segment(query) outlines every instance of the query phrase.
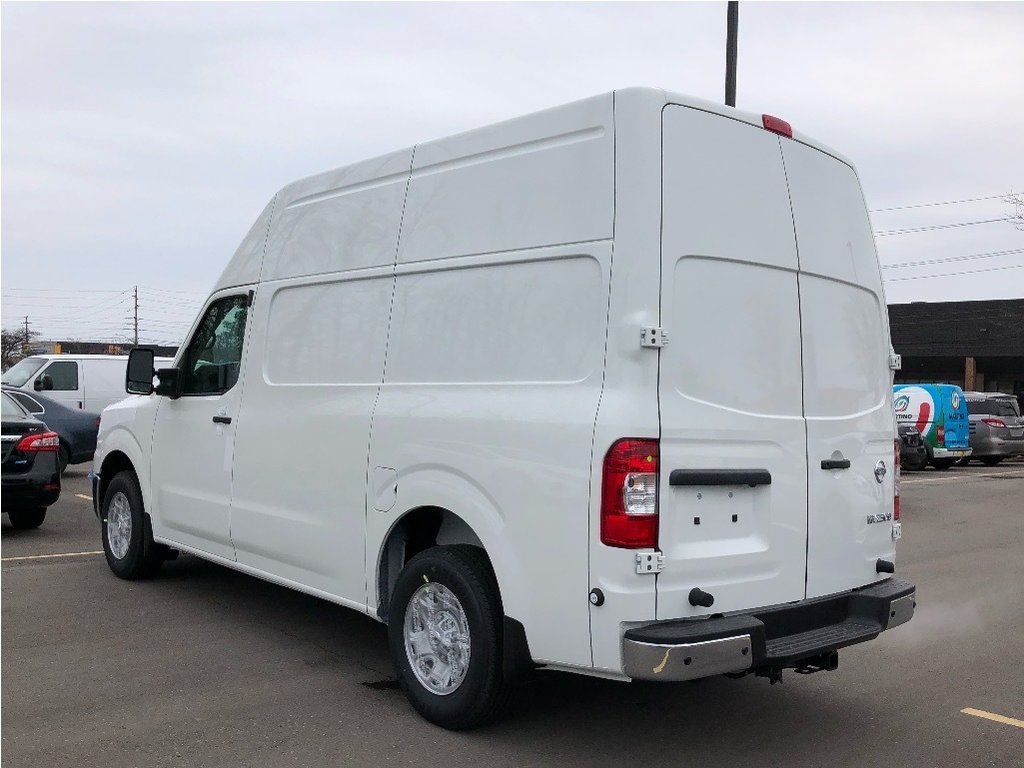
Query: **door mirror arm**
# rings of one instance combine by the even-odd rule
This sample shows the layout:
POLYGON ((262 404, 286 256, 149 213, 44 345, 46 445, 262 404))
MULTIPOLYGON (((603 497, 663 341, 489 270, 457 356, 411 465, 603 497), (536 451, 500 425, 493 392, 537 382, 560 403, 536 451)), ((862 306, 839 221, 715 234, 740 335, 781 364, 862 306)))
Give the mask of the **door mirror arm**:
POLYGON ((176 399, 180 397, 182 388, 181 373, 180 368, 160 368, 156 373, 158 382, 154 390, 157 395, 176 399))

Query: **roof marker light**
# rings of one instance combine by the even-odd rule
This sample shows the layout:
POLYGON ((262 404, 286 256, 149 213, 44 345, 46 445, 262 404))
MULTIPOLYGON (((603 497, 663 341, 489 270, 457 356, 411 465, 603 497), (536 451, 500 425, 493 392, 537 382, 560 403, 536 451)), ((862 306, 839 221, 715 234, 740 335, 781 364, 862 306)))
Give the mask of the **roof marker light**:
POLYGON ((793 138, 793 133, 792 126, 787 122, 777 117, 763 113, 762 117, 763 127, 768 130, 778 134, 789 138, 793 138))

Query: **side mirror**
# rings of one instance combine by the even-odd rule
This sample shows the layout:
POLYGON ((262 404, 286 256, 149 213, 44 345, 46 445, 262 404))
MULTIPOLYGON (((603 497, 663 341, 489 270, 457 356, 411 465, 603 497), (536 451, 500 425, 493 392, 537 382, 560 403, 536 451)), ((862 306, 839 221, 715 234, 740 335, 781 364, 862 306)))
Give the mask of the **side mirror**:
POLYGON ((158 383, 155 389, 157 395, 168 397, 172 399, 177 399, 181 394, 181 381, 180 370, 177 368, 162 368, 156 372, 158 383))
POLYGON ((129 354, 126 372, 126 382, 125 389, 130 394, 150 395, 154 390, 153 382, 154 372, 154 351, 150 349, 134 348, 129 354))

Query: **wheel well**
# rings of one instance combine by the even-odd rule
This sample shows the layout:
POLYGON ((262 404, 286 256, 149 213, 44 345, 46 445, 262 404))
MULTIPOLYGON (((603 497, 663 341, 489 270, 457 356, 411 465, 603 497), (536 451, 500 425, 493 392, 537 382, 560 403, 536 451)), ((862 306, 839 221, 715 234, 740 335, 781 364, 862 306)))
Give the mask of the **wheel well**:
POLYGON ((420 507, 406 513, 390 530, 383 545, 378 565, 378 614, 386 623, 391 595, 399 575, 407 562, 418 553, 433 546, 453 544, 467 544, 478 547, 486 553, 482 543, 470 526, 457 515, 445 509, 436 507, 420 507))
POLYGON ((134 466, 126 454, 120 451, 113 451, 106 456, 100 469, 100 481, 97 490, 98 494, 96 508, 102 510, 102 504, 106 489, 112 479, 120 472, 126 470, 135 472, 134 466))

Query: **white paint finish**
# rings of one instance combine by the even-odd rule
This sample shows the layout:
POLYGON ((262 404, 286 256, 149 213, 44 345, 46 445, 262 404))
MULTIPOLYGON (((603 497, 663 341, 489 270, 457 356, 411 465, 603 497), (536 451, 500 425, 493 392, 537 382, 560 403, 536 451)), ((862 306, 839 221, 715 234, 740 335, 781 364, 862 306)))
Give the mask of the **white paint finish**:
MULTIPOLYGON (((589 524, 590 449, 601 380, 611 243, 593 244, 493 255, 489 267, 476 258, 473 269, 451 269, 430 274, 399 274, 385 381, 374 418, 369 465, 393 467, 397 470, 397 502, 391 514, 369 510, 367 520, 367 574, 375 574, 384 537, 401 513, 422 506, 440 506, 458 515, 485 545, 497 574, 506 613, 524 623, 534 656, 590 664, 588 605, 587 537, 589 524)), ((376 581, 369 578, 370 605, 377 605, 376 581)))
POLYGON ((311 587, 351 604, 365 604, 364 519, 370 415, 383 371, 384 346, 392 282, 390 267, 371 271, 262 285, 250 316, 253 338, 264 340, 253 347, 244 378, 245 397, 239 419, 234 471, 235 487, 231 515, 231 533, 240 563, 311 587))
POLYGON ((613 158, 612 97, 608 94, 417 146, 402 230, 400 263, 604 239, 612 235, 613 158))
MULTIPOLYGON (((601 366, 603 338, 593 331, 604 315, 603 275, 600 263, 586 254, 586 247, 530 251, 531 262, 523 263, 521 253, 515 261, 498 261, 513 258, 511 254, 480 259, 417 273, 400 267, 395 292, 387 381, 393 383, 571 382, 585 379, 601 366)), ((607 245, 590 244, 591 248, 607 249, 607 245)))
POLYGON ((376 467, 371 471, 370 484, 370 498, 374 498, 374 509, 379 512, 388 512, 393 508, 397 500, 397 473, 393 467, 376 467))
POLYGON ((733 611, 803 598, 806 528, 806 449, 801 397, 800 322, 794 240, 785 178, 777 138, 762 129, 672 105, 664 111, 662 321, 673 341, 660 352, 661 459, 659 544, 665 555, 665 568, 657 578, 658 619, 733 611), (766 469, 772 474, 771 486, 669 486, 673 469, 766 469), (712 609, 691 607, 686 596, 694 586, 710 592, 716 600, 712 609))
POLYGON ((893 512, 893 419, 888 323, 878 264, 861 190, 854 169, 828 155, 800 144, 782 141, 800 253, 803 347, 809 469, 807 594, 808 598, 857 587, 879 578, 874 566, 878 558, 893 560, 894 549, 889 522, 867 523, 868 516, 893 512), (839 471, 821 471, 820 462, 838 451, 851 462, 851 468, 839 471), (881 485, 875 480, 874 467, 880 459, 889 468, 881 485))
POLYGON ((391 300, 394 281, 389 269, 291 282, 262 289, 271 294, 270 314, 263 343, 263 374, 267 384, 304 386, 309 385, 375 385, 380 383, 387 335, 387 310, 391 300))
POLYGON ((403 204, 412 157, 412 150, 405 150, 355 164, 290 185, 280 192, 282 207, 275 219, 263 270, 263 280, 329 273, 394 264, 403 204))
POLYGON ((236 250, 214 287, 214 292, 231 287, 256 283, 260 278, 268 232, 273 214, 279 201, 276 195, 266 206, 249 230, 236 250))
POLYGON ((605 593, 606 601, 600 608, 587 605, 590 613, 593 664, 603 675, 622 675, 622 623, 650 621, 655 615, 655 578, 635 574, 634 551, 603 546, 600 541, 601 474, 604 456, 613 442, 622 437, 657 437, 659 432, 657 379, 659 353, 639 347, 639 328, 659 325, 658 300, 660 279, 661 175, 661 113, 666 99, 660 90, 634 88, 614 93, 616 147, 615 237, 613 250, 605 374, 599 412, 595 421, 591 469, 589 534, 590 556, 590 587, 598 587, 605 593))
MULTIPOLYGON (((159 520, 159 528, 170 540, 230 559, 235 556, 230 536, 230 507, 232 488, 233 453, 243 387, 241 375, 232 388, 220 395, 185 395, 176 399, 151 396, 157 403, 152 452, 152 512, 159 520), (232 419, 232 424, 225 425, 212 422, 214 416, 226 416, 232 419)), ((251 286, 241 286, 214 293, 197 317, 202 319, 213 302, 229 297, 246 295, 251 286)), ((245 371, 248 342, 251 338, 251 321, 247 316, 241 367, 245 371)), ((198 327, 197 321, 182 347, 182 357, 198 327)))

